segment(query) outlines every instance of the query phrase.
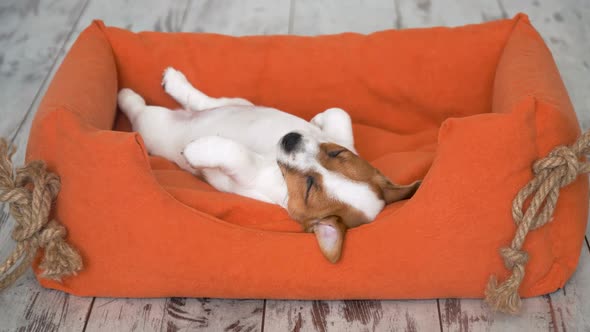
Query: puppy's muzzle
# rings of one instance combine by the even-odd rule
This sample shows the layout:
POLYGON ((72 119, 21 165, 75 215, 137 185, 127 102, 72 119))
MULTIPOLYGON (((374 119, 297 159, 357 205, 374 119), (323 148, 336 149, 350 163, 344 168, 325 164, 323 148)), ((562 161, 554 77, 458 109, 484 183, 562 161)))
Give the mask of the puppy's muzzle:
POLYGON ((283 136, 283 137, 280 141, 280 145, 282 150, 286 153, 290 153, 296 150, 298 150, 301 145, 302 141, 302 135, 296 132, 291 132, 283 136))

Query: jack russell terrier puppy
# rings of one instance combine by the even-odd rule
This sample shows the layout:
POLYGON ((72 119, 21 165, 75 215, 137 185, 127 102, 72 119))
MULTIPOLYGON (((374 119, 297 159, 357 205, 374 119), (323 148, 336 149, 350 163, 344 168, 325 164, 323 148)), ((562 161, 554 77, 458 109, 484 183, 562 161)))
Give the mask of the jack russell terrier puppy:
POLYGON ((119 107, 128 116, 134 131, 140 132, 149 154, 163 157, 174 162, 182 168, 202 178, 217 189, 280 205, 287 210, 291 217, 301 223, 305 231, 315 233, 321 251, 331 263, 339 261, 345 230, 373 221, 386 204, 411 197, 420 185, 420 180, 406 186, 394 184, 355 152, 351 119, 343 109, 332 108, 318 114, 309 122, 290 114, 268 107, 256 106, 242 98, 211 98, 193 87, 182 73, 172 68, 167 68, 164 73, 162 84, 165 91, 183 107, 179 111, 156 106, 147 106, 143 98, 129 89, 122 89, 118 96, 119 107))

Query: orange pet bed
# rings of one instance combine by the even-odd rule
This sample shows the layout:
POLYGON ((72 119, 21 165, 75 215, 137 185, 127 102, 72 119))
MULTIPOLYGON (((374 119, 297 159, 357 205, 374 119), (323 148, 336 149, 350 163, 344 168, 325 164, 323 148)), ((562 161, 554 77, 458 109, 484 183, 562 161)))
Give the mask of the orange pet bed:
MULTIPOLYGON (((502 281, 509 275, 497 250, 509 244, 516 230, 510 210, 516 193, 532 178, 531 165, 557 145, 571 144, 580 134, 575 114, 550 52, 524 14, 511 19, 455 28, 391 30, 365 35, 351 33, 314 37, 280 36, 233 37, 200 33, 135 33, 94 22, 80 36, 56 74, 33 122, 26 160, 43 159, 63 183, 55 207, 55 217, 68 228, 68 241, 80 251, 85 269, 60 283, 40 277, 41 285, 85 296, 140 297, 190 296, 195 297, 325 299, 391 299, 483 296, 489 276, 495 273, 502 281), (128 120, 116 109, 117 90, 128 86, 146 98, 148 104, 178 107, 160 86, 162 71, 169 65, 181 70, 195 86, 212 96, 242 96, 257 104, 275 107, 308 119, 329 107, 340 107, 352 114, 357 151, 396 183, 407 183, 423 177, 424 183, 412 199, 387 206, 374 222, 348 231, 340 263, 331 264, 323 257, 312 234, 306 234, 280 207, 231 194, 222 193, 163 159, 147 154, 140 135, 130 132, 128 120)), ((563 286, 576 267, 584 237, 588 207, 588 178, 582 177, 562 190, 552 222, 530 233, 523 248, 530 256, 520 293, 523 297, 549 293, 563 286)))

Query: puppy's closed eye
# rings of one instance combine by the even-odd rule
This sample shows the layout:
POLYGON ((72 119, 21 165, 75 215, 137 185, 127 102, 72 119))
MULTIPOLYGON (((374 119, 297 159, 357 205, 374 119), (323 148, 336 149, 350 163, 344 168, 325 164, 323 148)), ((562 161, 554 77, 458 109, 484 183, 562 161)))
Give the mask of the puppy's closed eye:
POLYGON ((345 149, 342 149, 338 150, 328 151, 327 154, 329 157, 334 158, 341 154, 341 153, 346 151, 345 149))
POLYGON ((315 183, 315 180, 313 176, 307 176, 306 180, 307 186, 305 197, 304 201, 306 205, 308 200, 309 194, 310 192, 315 183))

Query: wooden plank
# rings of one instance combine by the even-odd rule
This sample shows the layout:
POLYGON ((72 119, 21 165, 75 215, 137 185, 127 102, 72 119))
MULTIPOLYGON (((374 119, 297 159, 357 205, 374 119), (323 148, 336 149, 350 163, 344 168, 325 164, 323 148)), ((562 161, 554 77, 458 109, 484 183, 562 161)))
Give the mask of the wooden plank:
POLYGON ((524 299, 521 313, 518 315, 508 315, 500 313, 494 313, 490 309, 483 301, 470 299, 446 299, 440 301, 441 323, 443 331, 496 331, 500 332, 509 331, 526 331, 547 330, 556 331, 552 328, 556 326, 550 305, 551 301, 551 296, 547 296, 524 299))
POLYGON ((260 331, 262 327, 263 300, 190 299, 188 298, 128 299, 97 298, 88 320, 86 331, 168 331, 191 330, 234 331, 260 331))
POLYGON ((71 296, 62 292, 44 289, 37 283, 31 269, 13 285, 0 293, 0 331, 82 331, 93 298, 87 298, 71 296))
POLYGON ((12 137, 18 126, 30 107, 33 100, 55 62, 58 52, 71 33, 72 26, 78 18, 85 5, 86 0, 66 0, 57 2, 10 0, 0 3, 0 70, 0 132, 0 136, 12 137))
POLYGON ((165 309, 166 299, 124 299, 96 298, 90 314, 87 321, 86 331, 140 331, 144 332, 155 331, 161 331, 163 313, 165 309))
POLYGON ((288 32, 288 27, 290 0, 246 0, 242 1, 222 0, 202 0, 192 4, 187 14, 187 19, 183 31, 207 32, 227 34, 239 36, 248 35, 285 34, 288 32))
POLYGON ((333 0, 325 1, 303 0, 294 0, 293 3, 291 28, 289 33, 300 35, 330 34, 350 31, 362 33, 370 33, 376 31, 393 28, 397 19, 396 14, 395 2, 388 0, 370 0, 366 1, 354 0, 333 0))
POLYGON ((499 5, 495 1, 481 0, 442 0, 438 1, 424 0, 396 0, 396 8, 398 17, 397 28, 410 28, 440 26, 457 26, 482 22, 501 18, 506 16, 499 5))
POLYGON ((236 332, 241 331, 246 332, 262 330, 264 304, 264 300, 239 300, 207 299, 171 298, 166 300, 166 308, 162 322, 162 330, 170 331, 189 330, 234 331, 236 332))
POLYGON ((582 250, 579 265, 573 276, 562 290, 551 295, 551 308, 554 314, 555 321, 553 325, 562 331, 590 331, 590 302, 587 300, 590 299, 590 245, 587 240, 582 250))
MULTIPOLYGON (((118 27, 134 31, 142 31, 147 30, 152 31, 175 32, 181 30, 186 18, 187 9, 190 4, 190 0, 164 1, 159 1, 149 0, 145 1, 137 0, 111 0, 107 1, 91 0, 85 13, 80 19, 76 26, 74 35, 76 36, 96 19, 103 20, 106 25, 118 27)), ((70 39, 70 44, 76 39, 70 39)))
POLYGON ((345 301, 267 301, 265 321, 265 329, 271 331, 390 331, 439 331, 439 319, 436 301, 387 301, 365 300, 347 300, 345 301))

